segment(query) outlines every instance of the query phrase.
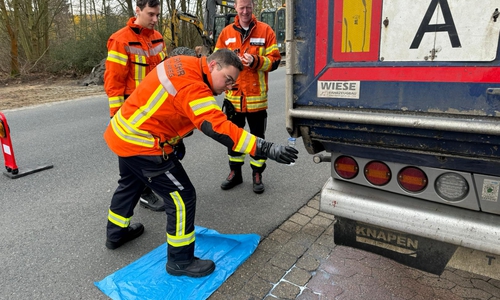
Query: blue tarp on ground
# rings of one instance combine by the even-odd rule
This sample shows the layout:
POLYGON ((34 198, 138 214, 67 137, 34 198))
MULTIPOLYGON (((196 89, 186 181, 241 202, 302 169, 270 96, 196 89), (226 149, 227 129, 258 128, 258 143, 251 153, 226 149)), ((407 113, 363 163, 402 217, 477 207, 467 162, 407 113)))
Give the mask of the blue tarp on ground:
POLYGON ((195 232, 196 236, 195 256, 205 259, 212 259, 216 265, 216 269, 211 275, 200 278, 192 278, 185 276, 171 276, 165 271, 166 259, 166 243, 160 246, 131 264, 111 274, 95 284, 103 293, 113 299, 177 299, 181 300, 190 299, 206 299, 256 250, 261 237, 256 234, 221 234, 214 230, 196 226, 195 232))

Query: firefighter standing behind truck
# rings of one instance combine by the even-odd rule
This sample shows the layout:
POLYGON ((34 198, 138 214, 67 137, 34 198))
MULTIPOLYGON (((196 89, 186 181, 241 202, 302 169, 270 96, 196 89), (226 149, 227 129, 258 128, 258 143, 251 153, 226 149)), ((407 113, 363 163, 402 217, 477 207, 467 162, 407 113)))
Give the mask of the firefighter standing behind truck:
MULTIPOLYGON (((270 26, 257 20, 253 13, 254 4, 252 0, 235 0, 235 7, 237 14, 234 23, 227 26, 221 31, 216 44, 215 51, 222 48, 230 49, 239 55, 245 67, 241 73, 234 88, 226 91, 223 109, 229 119, 240 128, 244 128, 246 120, 251 133, 264 139, 267 123, 267 110, 268 72, 276 70, 280 64, 281 56, 277 46, 275 33, 270 26)), ((221 185, 222 190, 228 190, 243 182, 241 169, 245 159, 246 154, 228 150, 230 173, 227 178, 221 185)), ((258 194, 263 193, 265 189, 262 180, 262 174, 266 167, 266 157, 251 156, 250 163, 252 169, 253 185, 253 191, 258 194)))
MULTIPOLYGON (((107 43, 108 53, 104 77, 104 88, 109 100, 110 116, 113 117, 123 104, 126 99, 135 89, 148 73, 166 58, 166 50, 164 41, 162 35, 153 28, 158 21, 158 17, 160 10, 160 4, 158 0, 137 0, 137 5, 135 10, 136 16, 129 19, 126 26, 111 35, 107 43)), ((145 186, 140 199, 140 205, 155 211, 164 211, 164 202, 156 196, 150 189, 145 186)))
POLYGON ((194 256, 195 234, 196 191, 182 165, 179 159, 184 158, 185 148, 178 149, 184 137, 189 136, 195 128, 216 141, 235 151, 266 157, 287 164, 295 161, 298 153, 296 149, 271 143, 255 136, 231 123, 221 111, 214 96, 233 86, 243 66, 237 55, 231 51, 223 49, 207 57, 175 56, 166 60, 147 76, 112 119, 103 136, 110 149, 119 156, 120 174, 119 186, 112 197, 108 215, 106 248, 115 249, 127 242, 139 237, 144 231, 144 226, 139 223, 131 224, 131 219, 144 183, 164 199, 167 218, 166 232, 167 246, 167 258, 166 271, 172 275, 184 275, 192 277, 200 277, 208 275, 214 271, 216 265, 210 260, 200 259, 194 256))

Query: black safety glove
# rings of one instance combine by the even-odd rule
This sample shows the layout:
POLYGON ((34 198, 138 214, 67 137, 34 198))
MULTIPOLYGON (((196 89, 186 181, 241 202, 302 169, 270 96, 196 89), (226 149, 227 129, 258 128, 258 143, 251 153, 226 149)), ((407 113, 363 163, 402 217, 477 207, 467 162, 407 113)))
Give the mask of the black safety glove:
POLYGON ((263 156, 267 157, 280 163, 287 164, 293 163, 298 157, 298 151, 294 148, 287 146, 285 146, 268 142, 261 138, 257 138, 257 147, 256 156, 263 156))
POLYGON ((181 160, 184 158, 186 151, 186 149, 183 141, 182 139, 179 143, 174 146, 173 147, 174 153, 179 160, 181 160))
POLYGON ((228 99, 224 99, 223 102, 222 110, 226 115, 228 120, 230 120, 236 115, 236 111, 234 106, 228 99))

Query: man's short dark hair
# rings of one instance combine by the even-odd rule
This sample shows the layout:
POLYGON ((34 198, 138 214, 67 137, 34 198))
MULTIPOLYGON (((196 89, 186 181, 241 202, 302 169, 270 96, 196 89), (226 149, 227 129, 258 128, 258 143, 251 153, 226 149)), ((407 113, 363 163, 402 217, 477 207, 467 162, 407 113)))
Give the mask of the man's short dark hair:
POLYGON ((212 62, 210 61, 215 60, 217 62, 223 67, 229 66, 233 66, 239 70, 240 71, 244 70, 243 69, 243 65, 240 58, 238 57, 236 53, 228 49, 222 48, 213 53, 207 58, 207 62, 212 62))
POLYGON ((160 5, 160 4, 159 0, 137 0, 137 1, 136 5, 142 10, 147 6, 152 7, 156 7, 160 5))

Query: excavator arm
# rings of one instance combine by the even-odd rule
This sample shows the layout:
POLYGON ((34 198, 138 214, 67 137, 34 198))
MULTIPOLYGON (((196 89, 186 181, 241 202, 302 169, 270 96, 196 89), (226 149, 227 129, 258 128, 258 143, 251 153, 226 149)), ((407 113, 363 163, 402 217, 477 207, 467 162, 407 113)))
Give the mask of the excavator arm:
POLYGON ((207 36, 214 40, 214 44, 215 44, 214 35, 215 21, 217 12, 217 6, 225 7, 234 9, 235 7, 235 1, 217 0, 206 0, 204 20, 205 20, 204 31, 206 32, 207 36))
MULTIPOLYGON (((172 43, 173 48, 179 47, 180 21, 189 23, 195 26, 202 39, 204 48, 210 53, 212 53, 214 49, 216 41, 215 30, 215 24, 217 16, 216 12, 218 6, 234 9, 235 5, 235 1, 217 0, 206 0, 204 20, 205 18, 205 24, 202 23, 197 16, 184 12, 178 10, 174 10, 171 23, 172 43)), ((225 20, 225 26, 233 19, 229 18, 231 14, 227 14, 225 20)))
POLYGON ((174 10, 174 16, 171 23, 172 40, 174 48, 179 46, 179 43, 180 21, 186 22, 194 25, 202 39, 204 46, 208 49, 213 49, 214 45, 214 41, 209 38, 204 30, 204 26, 202 22, 198 18, 197 16, 178 10, 174 10))

